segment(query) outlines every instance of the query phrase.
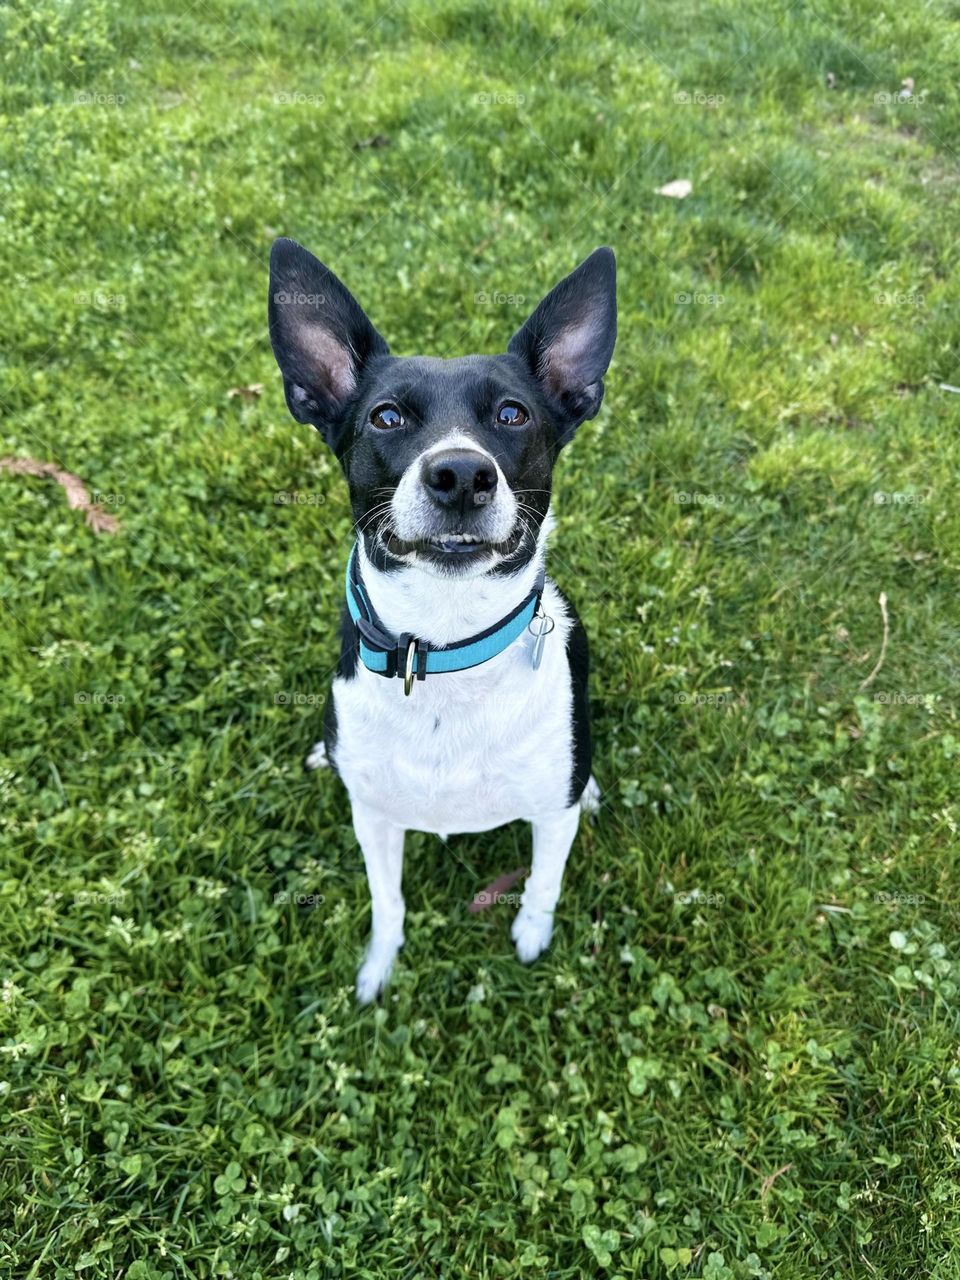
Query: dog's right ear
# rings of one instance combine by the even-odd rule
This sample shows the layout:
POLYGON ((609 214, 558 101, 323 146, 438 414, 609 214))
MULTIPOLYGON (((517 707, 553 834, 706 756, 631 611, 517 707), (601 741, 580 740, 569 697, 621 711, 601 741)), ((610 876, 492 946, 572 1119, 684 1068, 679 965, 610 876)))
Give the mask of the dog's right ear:
POLYGON ((336 446, 347 408, 357 386, 364 367, 373 356, 388 353, 388 346, 349 291, 326 266, 294 240, 282 238, 275 240, 271 251, 268 320, 272 348, 283 376, 287 405, 297 421, 314 425, 331 448, 336 446))

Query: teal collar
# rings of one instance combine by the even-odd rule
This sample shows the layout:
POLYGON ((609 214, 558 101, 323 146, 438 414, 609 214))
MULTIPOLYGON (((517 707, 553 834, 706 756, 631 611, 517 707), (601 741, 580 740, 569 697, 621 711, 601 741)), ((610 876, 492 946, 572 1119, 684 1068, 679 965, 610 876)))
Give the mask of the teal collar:
POLYGON ((428 642, 409 633, 394 636, 386 630, 371 603, 361 577, 356 544, 348 561, 346 573, 346 600, 349 613, 358 634, 360 658, 367 670, 384 676, 405 678, 405 693, 410 694, 414 678, 422 682, 430 674, 460 671, 480 665, 504 651, 523 633, 538 612, 545 578, 542 566, 531 592, 509 614, 487 629, 451 645, 431 646, 428 642))

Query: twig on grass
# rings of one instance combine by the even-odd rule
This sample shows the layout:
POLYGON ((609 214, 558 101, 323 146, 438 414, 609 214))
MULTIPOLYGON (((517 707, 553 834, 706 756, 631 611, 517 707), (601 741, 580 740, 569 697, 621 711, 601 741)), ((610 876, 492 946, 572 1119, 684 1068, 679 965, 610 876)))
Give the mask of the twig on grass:
POLYGON ((116 533, 120 526, 116 517, 104 511, 100 505, 92 502, 90 495, 79 477, 60 468, 53 462, 41 462, 32 458, 11 456, 0 458, 0 468, 12 474, 24 474, 39 477, 49 477, 55 480, 64 490, 70 507, 84 512, 87 525, 96 532, 116 533))
POLYGON ((787 1163, 782 1166, 766 1177, 762 1182, 760 1191, 761 1201, 765 1200, 777 1179, 781 1176, 793 1169, 792 1163, 787 1163))
POLYGON ((871 684, 879 672, 885 659, 889 637, 889 620, 887 608, 887 596, 885 592, 881 592, 879 598, 879 604, 881 612, 883 627, 883 632, 880 652, 876 664, 870 673, 861 683, 858 689, 862 692, 871 684))

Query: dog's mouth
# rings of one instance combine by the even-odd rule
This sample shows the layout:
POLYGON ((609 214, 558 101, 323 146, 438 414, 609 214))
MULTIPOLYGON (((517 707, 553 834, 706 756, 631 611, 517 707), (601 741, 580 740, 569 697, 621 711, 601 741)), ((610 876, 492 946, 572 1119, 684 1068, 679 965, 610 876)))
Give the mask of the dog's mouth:
POLYGON ((490 555, 502 558, 512 555, 519 547, 523 537, 523 528, 519 523, 506 540, 497 542, 486 540, 475 534, 452 532, 433 537, 410 541, 402 539, 390 529, 381 534, 383 545, 390 554, 399 557, 406 557, 415 553, 436 560, 463 559, 478 559, 490 555))

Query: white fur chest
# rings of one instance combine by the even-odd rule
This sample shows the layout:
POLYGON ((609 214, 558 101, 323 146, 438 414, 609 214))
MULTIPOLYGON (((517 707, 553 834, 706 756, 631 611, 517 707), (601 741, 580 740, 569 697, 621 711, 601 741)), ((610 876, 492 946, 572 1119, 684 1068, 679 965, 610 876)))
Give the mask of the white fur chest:
MULTIPOLYGON (((437 673, 415 683, 410 697, 404 695, 402 681, 371 673, 360 663, 353 679, 335 679, 333 689, 337 728, 334 763, 353 800, 371 806, 402 827, 437 833, 483 831, 513 820, 564 809, 568 803, 572 764, 572 687, 565 646, 570 623, 560 594, 548 579, 543 593, 543 607, 557 625, 545 641, 541 665, 532 669, 533 636, 527 631, 501 654, 478 667, 456 673, 437 673)), ((432 631, 437 643, 447 643, 464 635, 463 620, 435 616, 432 631)), ((388 600, 392 629, 403 630, 402 605, 388 600)), ((502 598, 495 603, 500 615, 506 611, 502 598)))

